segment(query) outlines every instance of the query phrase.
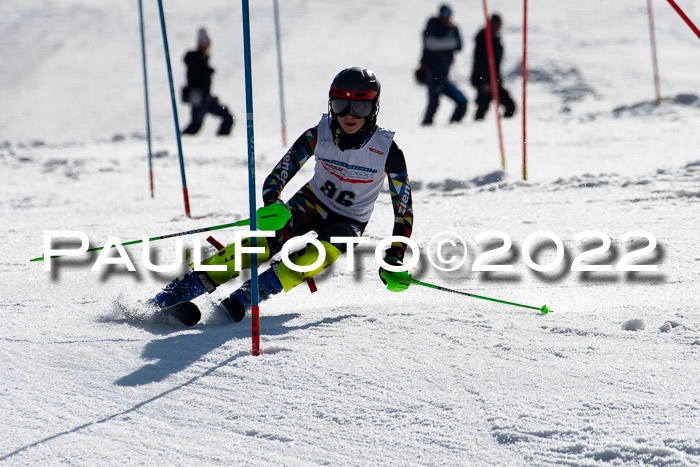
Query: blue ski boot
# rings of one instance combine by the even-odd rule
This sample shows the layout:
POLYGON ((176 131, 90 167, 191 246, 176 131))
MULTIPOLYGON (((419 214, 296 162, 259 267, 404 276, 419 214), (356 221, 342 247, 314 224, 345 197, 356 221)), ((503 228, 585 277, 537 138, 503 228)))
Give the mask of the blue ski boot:
POLYGON ((207 292, 211 293, 216 289, 216 285, 212 282, 204 272, 191 271, 181 279, 176 279, 165 287, 162 291, 155 296, 155 302, 161 308, 169 307, 178 303, 189 301, 207 292))
MULTIPOLYGON (((220 303, 219 307, 236 322, 242 321, 247 311, 250 310, 252 302, 252 293, 251 280, 248 280, 238 289, 220 303)), ((274 265, 258 276, 258 293, 259 301, 261 302, 282 291, 283 287, 277 275, 276 269, 276 265, 274 265)))

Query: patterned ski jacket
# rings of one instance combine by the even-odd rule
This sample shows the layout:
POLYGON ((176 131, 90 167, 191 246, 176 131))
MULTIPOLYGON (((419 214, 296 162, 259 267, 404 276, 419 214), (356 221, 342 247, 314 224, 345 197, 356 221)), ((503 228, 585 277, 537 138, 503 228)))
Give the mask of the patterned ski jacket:
MULTIPOLYGON (((311 156, 316 156, 314 175, 309 184, 316 197, 331 210, 341 215, 363 222, 368 222, 385 177, 388 181, 394 214, 394 224, 392 235, 410 238, 413 224, 412 198, 404 154, 393 139, 394 133, 376 126, 356 148, 341 150, 338 146, 338 139, 332 129, 332 118, 324 115, 318 125, 309 129, 300 136, 266 179, 263 188, 263 200, 266 205, 278 200, 284 187, 298 172, 311 156)), ((402 259, 406 244, 394 242, 390 254, 402 259)))

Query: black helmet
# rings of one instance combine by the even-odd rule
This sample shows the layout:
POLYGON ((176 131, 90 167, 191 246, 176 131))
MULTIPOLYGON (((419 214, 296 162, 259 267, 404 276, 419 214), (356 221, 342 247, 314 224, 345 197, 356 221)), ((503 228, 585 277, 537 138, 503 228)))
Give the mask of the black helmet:
POLYGON ((347 68, 337 74, 332 82, 329 93, 329 110, 332 114, 331 101, 336 99, 340 99, 354 101, 372 101, 372 111, 368 117, 365 127, 369 127, 375 125, 379 107, 379 99, 381 87, 380 83, 373 71, 367 68, 355 67, 347 68))

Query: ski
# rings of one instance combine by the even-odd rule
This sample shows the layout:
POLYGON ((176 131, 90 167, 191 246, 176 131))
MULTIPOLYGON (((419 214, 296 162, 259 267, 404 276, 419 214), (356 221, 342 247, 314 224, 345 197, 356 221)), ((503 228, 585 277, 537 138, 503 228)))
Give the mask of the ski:
POLYGON ((236 323, 240 322, 245 316, 246 312, 244 305, 237 300, 230 297, 223 300, 219 305, 219 309, 221 310, 236 323))
POLYGON ((168 318, 173 318, 186 326, 190 327, 195 325, 201 320, 201 313, 197 305, 191 302, 182 302, 171 306, 160 309, 157 313, 158 317, 155 321, 172 321, 168 318))

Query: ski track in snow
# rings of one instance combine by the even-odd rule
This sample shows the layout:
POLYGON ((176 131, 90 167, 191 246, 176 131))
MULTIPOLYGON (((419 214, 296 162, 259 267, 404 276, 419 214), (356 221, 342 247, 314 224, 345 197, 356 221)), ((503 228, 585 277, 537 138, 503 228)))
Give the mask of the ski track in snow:
MULTIPOLYGON (((425 102, 424 89, 410 82, 424 22, 435 8, 420 1, 364 3, 342 14, 329 2, 281 2, 290 136, 314 124, 325 109, 328 81, 343 67, 361 62, 375 69, 383 83, 380 122, 395 131, 408 161, 416 217, 413 238, 422 250, 414 278, 479 295, 555 310, 548 314, 415 286, 400 294, 388 293, 378 279, 372 248, 390 232, 391 203, 383 192, 365 234, 372 244, 358 249, 354 272, 343 257, 318 279, 318 294, 301 287, 261 304, 262 357, 250 356, 250 317, 233 325, 214 306, 248 276, 196 300, 204 317, 193 329, 158 321, 142 303, 182 271, 155 274, 144 267, 139 246, 126 247, 136 273, 117 265, 90 271, 99 254, 55 260, 51 272, 29 259, 42 255, 44 230, 80 230, 98 247, 111 235, 126 241, 236 221, 247 217, 247 170, 242 69, 240 34, 240 11, 218 0, 195 12, 182 0, 166 5, 176 87, 183 83, 179 53, 191 45, 196 27, 207 24, 214 39, 215 90, 239 118, 232 139, 213 138, 216 122, 208 119, 200 136, 183 140, 193 219, 184 216, 177 147, 174 141, 158 25, 149 21, 147 31, 153 110, 155 198, 149 194, 136 14, 131 6, 40 0, 0 8, 0 30, 9 42, 0 64, 12 63, 17 75, 0 77, 0 172, 0 240, 0 312, 4 318, 0 339, 0 465, 660 465, 700 465, 700 309, 696 300, 700 271, 698 243, 700 195, 698 42, 666 4, 655 11, 665 96, 660 107, 653 104, 645 7, 632 0, 565 5, 551 1, 532 9, 528 127, 529 181, 521 180, 519 116, 503 122, 508 168, 501 168, 492 120, 446 125, 452 105, 444 100, 432 129, 418 126, 425 102), (572 272, 575 257, 602 244, 594 238, 576 241, 577 234, 594 229, 610 236, 611 247, 589 263, 617 265, 624 255, 649 243, 642 238, 621 241, 623 233, 643 229, 655 236, 658 246, 641 261, 659 265, 659 272, 572 272), (538 272, 524 265, 522 244, 531 232, 549 230, 564 242, 564 260, 553 272, 538 272), (428 262, 430 241, 439 232, 457 233, 467 242, 468 262, 451 273, 440 272, 428 262), (495 230, 508 234, 514 245, 488 262, 513 266, 512 273, 471 271, 476 256, 503 244, 497 236, 475 241, 478 234, 495 230), (360 21, 371 34, 356 35, 339 58, 333 38, 360 21), (75 50, 81 51, 94 79, 76 80, 75 50), (603 28, 599 12, 617 20, 615 29, 603 28)), ((255 83, 257 187, 286 150, 280 143, 271 5, 252 4, 255 83)), ((492 7, 504 13, 505 85, 520 102, 520 2, 505 0, 492 7)), ((481 12, 455 4, 465 46, 452 74, 464 91, 473 38, 482 19, 481 12)), ((166 265, 177 256, 173 239, 152 244, 153 261, 166 265)), ((532 258, 542 265, 555 257, 551 243, 531 247, 532 258)), ((288 197, 311 173, 306 167, 284 192, 288 197)), ((700 5, 678 1, 691 18, 700 18, 700 5)), ((231 229, 213 234, 224 244, 234 241, 231 229)), ((145 5, 147 18, 156 19, 153 5, 145 5)), ((192 248, 192 238, 183 238, 183 249, 192 248)))

